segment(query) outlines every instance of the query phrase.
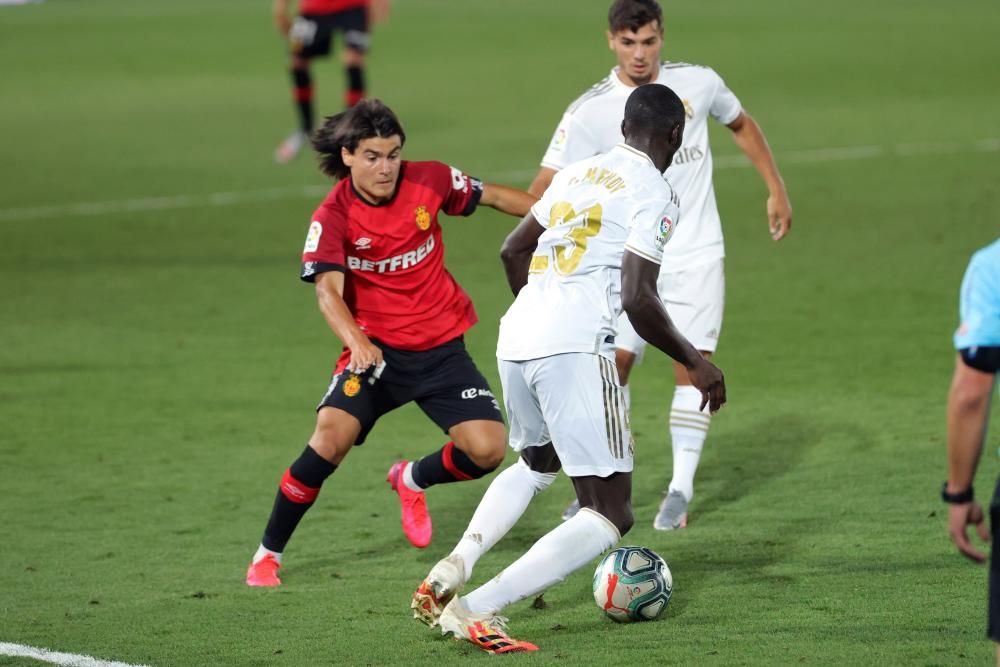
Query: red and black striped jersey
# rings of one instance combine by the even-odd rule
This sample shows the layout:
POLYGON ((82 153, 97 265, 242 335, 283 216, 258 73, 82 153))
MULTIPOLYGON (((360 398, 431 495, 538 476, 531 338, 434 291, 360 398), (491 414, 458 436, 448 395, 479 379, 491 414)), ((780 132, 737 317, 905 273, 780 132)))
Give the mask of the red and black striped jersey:
POLYGON ((375 206, 358 195, 349 177, 340 181, 313 215, 304 250, 301 279, 313 283, 317 274, 334 270, 346 272, 344 299, 362 330, 369 336, 401 350, 427 350, 461 335, 478 320, 470 298, 446 269, 438 213, 468 216, 477 208, 482 192, 482 183, 441 162, 402 162, 396 193, 389 201, 375 206))

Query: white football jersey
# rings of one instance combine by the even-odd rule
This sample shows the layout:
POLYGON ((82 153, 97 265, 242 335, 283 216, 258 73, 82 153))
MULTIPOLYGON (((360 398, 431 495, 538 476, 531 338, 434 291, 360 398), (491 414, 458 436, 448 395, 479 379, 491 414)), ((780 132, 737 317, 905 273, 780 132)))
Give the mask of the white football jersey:
MULTIPOLYGON (((663 256, 663 272, 679 271, 724 257, 723 236, 712 181, 712 163, 707 120, 709 116, 724 124, 732 123, 743 111, 740 102, 714 70, 698 65, 664 62, 655 82, 670 87, 684 102, 686 118, 683 142, 664 176, 680 197, 684 220, 663 256)), ((636 89, 623 83, 618 76, 617 68, 570 105, 561 120, 541 164, 557 171, 576 161, 605 152, 622 140, 621 127, 626 99, 636 89)))
POLYGON ((626 249, 658 264, 679 217, 678 198, 647 155, 621 143, 608 152, 570 165, 556 174, 549 188, 532 208, 533 215, 546 230, 541 235, 531 261, 528 281, 500 322, 497 357, 513 362, 572 352, 597 353, 610 350, 621 309, 621 263, 626 249))

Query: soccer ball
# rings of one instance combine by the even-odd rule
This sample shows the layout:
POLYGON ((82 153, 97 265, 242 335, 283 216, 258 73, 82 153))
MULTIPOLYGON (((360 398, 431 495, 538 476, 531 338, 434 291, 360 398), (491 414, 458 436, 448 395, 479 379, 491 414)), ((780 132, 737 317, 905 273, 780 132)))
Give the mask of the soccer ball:
POLYGON ((673 583, 671 573, 665 561, 649 548, 637 546, 624 546, 610 552, 598 563, 593 580, 593 594, 598 607, 615 622, 629 622, 655 619, 662 613, 671 599, 673 583))

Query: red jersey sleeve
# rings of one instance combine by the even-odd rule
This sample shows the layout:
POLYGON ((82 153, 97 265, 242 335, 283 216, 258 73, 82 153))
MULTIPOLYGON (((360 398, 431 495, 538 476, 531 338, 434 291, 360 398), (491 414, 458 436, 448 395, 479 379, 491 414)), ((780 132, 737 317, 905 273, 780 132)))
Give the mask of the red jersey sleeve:
POLYGON ((435 175, 434 182, 436 188, 443 198, 443 202, 441 208, 446 214, 454 216, 469 216, 474 212, 479 203, 483 190, 483 182, 467 175, 458 169, 442 163, 433 163, 435 175))
POLYGON ((344 246, 347 227, 347 217, 346 212, 324 204, 313 215, 304 246, 300 278, 307 282, 315 282, 316 275, 330 271, 345 271, 346 256, 344 246))

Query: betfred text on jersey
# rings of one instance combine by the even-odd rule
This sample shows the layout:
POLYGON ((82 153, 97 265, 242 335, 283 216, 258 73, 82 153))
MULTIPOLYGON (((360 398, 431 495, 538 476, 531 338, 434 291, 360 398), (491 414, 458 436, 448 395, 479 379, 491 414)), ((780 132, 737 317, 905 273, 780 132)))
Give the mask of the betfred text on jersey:
POLYGON ((385 259, 376 261, 364 259, 352 256, 347 257, 348 269, 355 271, 385 273, 408 269, 424 261, 431 253, 435 246, 435 240, 432 235, 414 251, 408 252, 385 259))

